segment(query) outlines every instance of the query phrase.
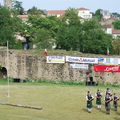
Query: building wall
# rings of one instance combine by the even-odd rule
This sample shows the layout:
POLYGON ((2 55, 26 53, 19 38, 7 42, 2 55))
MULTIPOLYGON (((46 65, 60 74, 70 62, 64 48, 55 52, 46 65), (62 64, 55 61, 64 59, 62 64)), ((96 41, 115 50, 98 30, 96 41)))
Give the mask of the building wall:
POLYGON ((59 64, 50 64, 46 63, 46 58, 41 56, 33 55, 29 54, 25 51, 26 52, 20 52, 10 51, 9 54, 9 66, 8 68, 7 58, 7 54, 5 50, 4 51, 0 51, 0 66, 5 67, 7 70, 11 78, 19 78, 22 80, 28 80, 26 79, 33 80, 40 80, 57 81, 70 81, 75 82, 86 81, 88 74, 86 73, 90 73, 92 76, 94 81, 105 82, 116 83, 120 83, 120 76, 119 78, 120 73, 112 73, 94 72, 93 67, 89 66, 89 70, 87 71, 83 70, 71 69, 69 63, 59 64))

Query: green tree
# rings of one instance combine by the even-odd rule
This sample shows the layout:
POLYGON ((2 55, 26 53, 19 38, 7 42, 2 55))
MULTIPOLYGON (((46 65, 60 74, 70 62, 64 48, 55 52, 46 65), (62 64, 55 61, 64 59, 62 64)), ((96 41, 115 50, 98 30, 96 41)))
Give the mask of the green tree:
POLYGON ((102 21, 101 20, 103 16, 101 13, 101 9, 99 9, 95 11, 94 17, 97 18, 98 21, 102 21))
POLYGON ((10 45, 11 47, 13 42, 14 43, 15 38, 14 37, 13 22, 9 9, 2 7, 0 9, 0 45, 6 45, 7 41, 9 41, 10 45))
POLYGON ((31 15, 45 15, 44 11, 39 9, 36 9, 38 8, 34 6, 26 12, 31 15))
POLYGON ((54 17, 41 17, 43 16, 30 15, 29 17, 28 24, 29 22, 32 26, 31 29, 28 29, 29 32, 31 37, 34 44, 36 43, 39 47, 40 48, 41 48, 40 45, 44 46, 43 43, 45 43, 46 40, 50 41, 46 44, 47 46, 47 47, 51 48, 51 45, 55 43, 56 35, 57 32, 59 28, 60 20, 58 18, 54 17), (46 30, 46 35, 44 34, 45 32, 46 30), (44 38, 45 40, 45 41, 43 40, 44 38), (45 35, 40 35, 43 34, 45 35))
POLYGON ((113 40, 112 44, 114 52, 114 54, 120 55, 120 38, 113 40))
POLYGON ((80 18, 78 16, 77 10, 71 8, 67 10, 64 17, 63 18, 63 23, 61 23, 61 25, 58 31, 57 36, 57 48, 68 50, 79 50, 81 42, 80 44, 80 40, 81 28, 80 18))
POLYGON ((24 13, 24 8, 22 6, 22 2, 16 0, 14 1, 13 2, 13 10, 16 14, 21 15, 25 14, 24 13))
POLYGON ((113 22, 113 25, 115 29, 120 29, 120 20, 116 20, 118 21, 113 22))
POLYGON ((91 21, 87 21, 83 23, 83 28, 84 34, 82 35, 83 43, 81 47, 83 50, 83 52, 90 53, 102 54, 106 54, 106 50, 108 46, 110 48, 110 52, 112 52, 112 36, 106 34, 102 29, 102 28, 98 22, 94 20, 89 20, 91 21))
POLYGON ((17 17, 13 15, 12 15, 10 10, 4 7, 1 7, 0 10, 0 45, 4 46, 4 44, 5 46, 8 40, 9 42, 9 47, 12 48, 21 48, 21 45, 16 41, 15 34, 20 31, 20 29, 22 25, 22 21, 17 17))

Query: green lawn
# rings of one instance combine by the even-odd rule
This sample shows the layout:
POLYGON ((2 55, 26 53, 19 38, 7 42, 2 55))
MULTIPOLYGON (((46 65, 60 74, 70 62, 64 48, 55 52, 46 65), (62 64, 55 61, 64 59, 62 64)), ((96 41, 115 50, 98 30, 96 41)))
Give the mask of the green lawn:
MULTIPOLYGON (((116 114, 112 109, 110 115, 106 115, 104 107, 104 105, 102 106, 102 110, 100 111, 95 108, 95 99, 94 102, 94 107, 92 113, 87 113, 86 110, 86 102, 85 97, 88 90, 92 91, 94 95, 98 88, 100 88, 104 95, 106 88, 104 87, 92 87, 65 85, 60 85, 46 84, 48 85, 42 84, 36 85, 16 84, 12 84, 10 87, 10 98, 7 98, 7 86, 5 85, 0 85, 0 102, 7 102, 15 104, 20 104, 34 106, 43 108, 42 110, 38 110, 22 108, 12 107, 13 106, 0 105, 0 120, 108 120, 106 119, 113 120, 120 120, 120 106, 118 111, 116 114)), ((112 88, 113 92, 119 93, 119 89, 117 88, 112 88)))

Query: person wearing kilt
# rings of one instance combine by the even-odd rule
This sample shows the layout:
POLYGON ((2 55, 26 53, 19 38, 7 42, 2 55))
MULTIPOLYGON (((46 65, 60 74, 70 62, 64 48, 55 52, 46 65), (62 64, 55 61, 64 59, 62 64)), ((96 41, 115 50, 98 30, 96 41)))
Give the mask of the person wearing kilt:
POLYGON ((105 105, 106 113, 109 114, 110 114, 110 107, 111 109, 110 102, 113 100, 110 94, 108 92, 105 97, 105 105))
POLYGON ((89 90, 87 93, 86 99, 87 101, 87 110, 90 114, 91 113, 93 105, 92 106, 92 102, 94 98, 91 94, 89 90))
POLYGON ((117 111, 118 103, 119 97, 114 93, 113 99, 113 103, 114 111, 117 111))
POLYGON ((96 104, 98 109, 101 109, 101 102, 102 94, 99 89, 98 91, 97 89, 97 92, 95 96, 96 96, 96 104))

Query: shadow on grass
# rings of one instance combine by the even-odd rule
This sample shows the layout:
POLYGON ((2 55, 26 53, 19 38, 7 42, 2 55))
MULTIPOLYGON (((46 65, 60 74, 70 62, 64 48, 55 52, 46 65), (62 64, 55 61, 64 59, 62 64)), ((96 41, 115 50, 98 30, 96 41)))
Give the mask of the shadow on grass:
POLYGON ((99 109, 95 106, 93 108, 101 112, 102 113, 106 114, 106 111, 105 110, 99 109))
POLYGON ((82 108, 82 111, 87 112, 88 112, 86 108, 82 108))

